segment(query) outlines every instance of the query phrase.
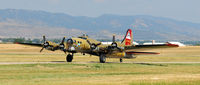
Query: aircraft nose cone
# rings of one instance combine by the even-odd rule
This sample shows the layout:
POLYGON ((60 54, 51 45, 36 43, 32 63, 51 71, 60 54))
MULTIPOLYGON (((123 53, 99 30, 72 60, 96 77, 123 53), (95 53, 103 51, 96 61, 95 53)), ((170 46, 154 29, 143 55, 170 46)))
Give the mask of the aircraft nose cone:
POLYGON ((73 44, 73 40, 72 39, 68 39, 67 42, 68 45, 72 45, 73 44))
POLYGON ((45 42, 44 44, 44 48, 45 47, 49 46, 49 42, 45 42))

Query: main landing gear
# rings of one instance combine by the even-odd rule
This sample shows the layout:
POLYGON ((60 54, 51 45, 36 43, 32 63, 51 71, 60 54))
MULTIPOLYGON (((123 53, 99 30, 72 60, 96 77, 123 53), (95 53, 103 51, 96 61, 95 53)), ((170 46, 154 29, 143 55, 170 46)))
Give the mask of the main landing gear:
POLYGON ((66 57, 66 61, 68 62, 72 62, 73 58, 73 54, 71 55, 72 54, 68 54, 66 57))
MULTIPOLYGON (((106 55, 104 54, 100 54, 99 58, 100 62, 101 63, 105 63, 106 61, 106 55)), ((122 57, 121 59, 120 57, 120 63, 124 62, 123 61, 122 57)))
POLYGON ((99 61, 100 59, 100 63, 105 63, 106 62, 106 58, 105 54, 100 54, 99 61))
POLYGON ((120 57, 120 63, 124 62, 123 61, 122 57, 121 59, 120 57))

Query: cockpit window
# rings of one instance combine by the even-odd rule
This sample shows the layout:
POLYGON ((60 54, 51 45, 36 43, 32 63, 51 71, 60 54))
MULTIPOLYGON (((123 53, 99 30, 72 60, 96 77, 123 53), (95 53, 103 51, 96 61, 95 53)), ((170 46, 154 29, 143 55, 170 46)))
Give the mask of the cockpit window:
POLYGON ((88 39, 85 37, 77 37, 83 39, 88 39))
POLYGON ((85 41, 88 37, 88 35, 84 34, 83 35, 78 37, 78 38, 85 39, 85 41))

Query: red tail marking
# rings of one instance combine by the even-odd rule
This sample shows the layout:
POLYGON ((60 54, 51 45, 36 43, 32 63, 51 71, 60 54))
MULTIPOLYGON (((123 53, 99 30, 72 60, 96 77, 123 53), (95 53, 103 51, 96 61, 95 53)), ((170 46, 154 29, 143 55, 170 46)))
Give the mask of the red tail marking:
POLYGON ((132 34, 132 30, 130 29, 128 29, 125 40, 125 45, 131 45, 132 34))

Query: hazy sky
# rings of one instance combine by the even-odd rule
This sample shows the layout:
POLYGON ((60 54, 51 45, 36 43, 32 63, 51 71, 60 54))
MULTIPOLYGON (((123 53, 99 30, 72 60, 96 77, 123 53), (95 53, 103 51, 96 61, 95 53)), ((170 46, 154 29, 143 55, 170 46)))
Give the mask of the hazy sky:
POLYGON ((92 17, 99 16, 103 14, 107 14, 128 15, 150 15, 162 17, 168 17, 179 20, 189 21, 196 22, 200 23, 200 0, 0 0, 0 9, 9 9, 7 8, 16 9, 25 9, 38 10, 42 10, 50 12, 57 12, 69 14, 75 16, 88 16, 92 17))

